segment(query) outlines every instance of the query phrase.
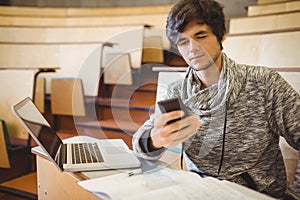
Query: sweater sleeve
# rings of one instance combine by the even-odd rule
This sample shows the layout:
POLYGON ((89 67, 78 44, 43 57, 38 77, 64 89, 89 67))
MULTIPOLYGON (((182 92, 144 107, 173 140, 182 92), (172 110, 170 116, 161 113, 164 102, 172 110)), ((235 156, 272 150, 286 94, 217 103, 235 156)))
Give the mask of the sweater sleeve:
POLYGON ((281 136, 283 136, 290 145, 295 149, 300 150, 300 97, 298 92, 294 89, 275 71, 271 71, 270 75, 267 79, 267 94, 266 96, 267 108, 269 111, 269 119, 272 130, 281 136))
POLYGON ((146 121, 143 126, 141 126, 133 136, 133 140, 132 141, 133 145, 133 149, 136 155, 141 158, 149 160, 158 160, 162 155, 165 150, 165 148, 155 149, 151 148, 151 146, 149 142, 150 137, 150 133, 153 127, 154 119, 156 114, 152 114, 149 120, 146 121))
MULTIPOLYGON (((155 113, 150 116, 150 119, 145 122, 137 131, 133 136, 132 143, 133 149, 136 155, 141 158, 149 160, 158 160, 162 155, 165 152, 166 148, 155 149, 151 148, 151 144, 149 143, 150 133, 154 126, 154 120, 157 114, 158 113, 155 113)), ((162 99, 168 99, 177 96, 179 96, 179 89, 181 85, 182 80, 178 80, 172 83, 171 83, 166 86, 167 90, 165 94, 166 95, 163 95, 162 99)))

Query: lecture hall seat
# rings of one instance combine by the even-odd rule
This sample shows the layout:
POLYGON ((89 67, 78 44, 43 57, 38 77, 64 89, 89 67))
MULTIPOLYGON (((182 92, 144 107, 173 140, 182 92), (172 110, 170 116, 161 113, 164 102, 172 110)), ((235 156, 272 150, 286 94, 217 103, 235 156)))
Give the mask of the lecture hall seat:
MULTIPOLYGON (((30 200, 34 200, 38 199, 37 194, 37 179, 36 172, 31 172, 27 174, 7 181, 0 184, 0 193, 6 194, 17 197, 30 200)), ((16 147, 16 148, 11 145, 9 141, 9 137, 6 125, 4 120, 0 119, 0 156, 1 154, 0 161, 0 168, 11 168, 13 167, 12 158, 12 153, 13 151, 18 149, 20 147, 16 147)))

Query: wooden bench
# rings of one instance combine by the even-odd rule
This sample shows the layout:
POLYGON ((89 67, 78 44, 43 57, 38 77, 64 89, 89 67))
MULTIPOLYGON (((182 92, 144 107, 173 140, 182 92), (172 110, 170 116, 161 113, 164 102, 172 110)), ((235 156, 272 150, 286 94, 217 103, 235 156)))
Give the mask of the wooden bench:
POLYGON ((77 17, 100 16, 130 16, 134 15, 157 14, 168 13, 172 6, 173 5, 156 5, 154 6, 147 6, 119 7, 103 8, 99 7, 95 8, 86 8, 54 7, 29 7, 7 6, 0 6, 0 15, 7 16, 17 16, 46 17, 77 17))
POLYGON ((292 0, 257 0, 257 3, 260 5, 267 4, 271 4, 281 2, 287 2, 292 0))
POLYGON ((300 1, 288 1, 284 2, 281 2, 269 4, 264 4, 252 5, 248 6, 248 16, 254 16, 265 15, 282 13, 295 11, 299 11, 300 9, 300 1))
POLYGON ((272 67, 295 67, 299 66, 300 60, 299 54, 300 48, 298 44, 300 43, 300 28, 298 31, 294 31, 277 33, 261 34, 245 35, 241 35, 237 36, 231 35, 227 36, 223 44, 224 50, 225 53, 239 63, 258 65, 262 65, 272 67))
POLYGON ((165 21, 161 19, 166 19, 168 13, 172 6, 173 5, 159 5, 155 6, 124 7, 102 8, 53 8, 31 7, 25 7, 3 6, 0 7, 0 25, 11 26, 48 26, 52 27, 63 26, 103 26, 119 25, 140 24, 148 24, 152 26, 163 28, 165 27, 165 21))
POLYGON ((58 26, 50 27, 38 27, 26 26, 22 27, 8 26, 0 26, 0 42, 3 43, 26 44, 60 44, 92 43, 98 43, 106 41, 117 36, 117 35, 132 31, 133 32, 138 29, 143 30, 147 24, 129 24, 125 25, 124 24, 120 25, 96 26, 89 26, 67 27, 56 27, 58 26))
POLYGON ((3 6, 0 7, 0 25, 7 26, 21 26, 34 27, 32 26, 42 27, 49 26, 47 27, 82 26, 88 27, 95 26, 108 26, 117 25, 119 26, 137 24, 148 24, 152 26, 163 28, 165 27, 165 20, 169 11, 173 5, 158 5, 156 6, 123 7, 103 8, 59 8, 25 7, 3 6))
POLYGON ((236 18, 232 18, 229 23, 229 34, 232 35, 236 34, 265 33, 276 32, 287 31, 296 29, 300 27, 300 20, 298 20, 300 17, 300 11, 296 12, 293 12, 261 16, 246 17, 236 18))

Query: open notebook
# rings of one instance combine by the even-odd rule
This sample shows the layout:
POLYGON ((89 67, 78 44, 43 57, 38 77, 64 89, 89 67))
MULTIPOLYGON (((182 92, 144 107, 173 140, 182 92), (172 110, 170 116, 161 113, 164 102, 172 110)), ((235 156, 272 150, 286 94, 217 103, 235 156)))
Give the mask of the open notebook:
POLYGON ((68 143, 64 143, 59 137, 54 129, 49 124, 29 97, 27 97, 12 107, 13 111, 29 133, 56 166, 63 171, 84 171, 108 169, 116 169, 135 168, 141 165, 138 159, 129 149, 123 140, 119 139, 112 139, 96 140, 97 142, 88 143, 84 142, 68 143))

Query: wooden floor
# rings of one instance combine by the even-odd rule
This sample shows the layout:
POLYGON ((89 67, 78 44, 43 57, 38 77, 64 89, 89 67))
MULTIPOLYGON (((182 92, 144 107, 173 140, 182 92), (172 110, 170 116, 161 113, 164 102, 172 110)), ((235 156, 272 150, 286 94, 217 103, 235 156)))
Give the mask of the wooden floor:
POLYGON ((0 200, 24 200, 21 198, 15 197, 8 195, 0 193, 0 200))

